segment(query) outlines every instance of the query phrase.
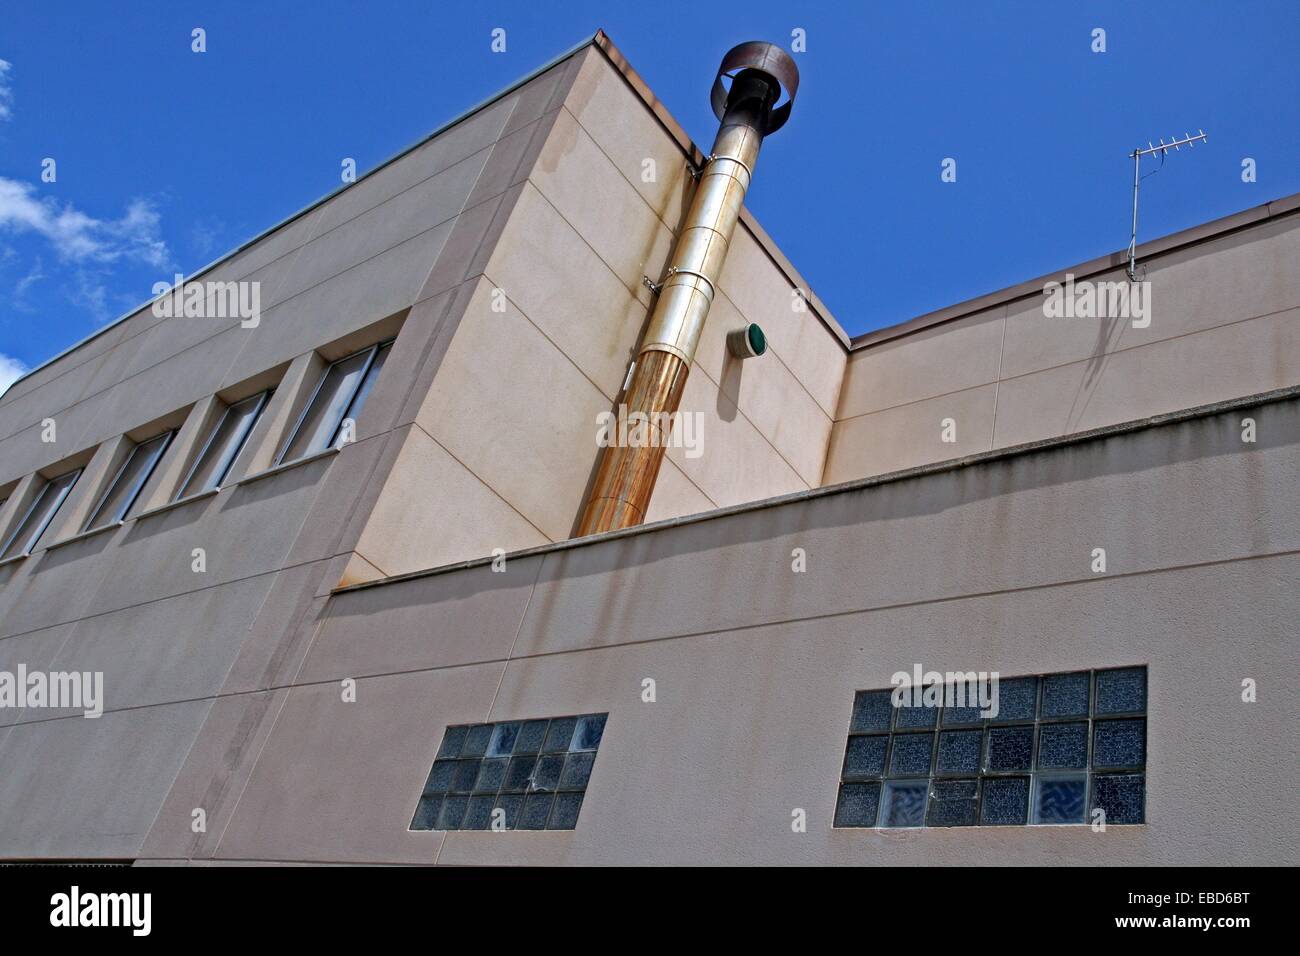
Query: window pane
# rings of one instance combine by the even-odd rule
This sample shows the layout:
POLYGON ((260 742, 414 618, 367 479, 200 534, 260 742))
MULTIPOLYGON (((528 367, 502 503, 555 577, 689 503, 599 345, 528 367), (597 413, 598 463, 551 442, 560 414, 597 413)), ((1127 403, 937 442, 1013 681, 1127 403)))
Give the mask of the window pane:
POLYGON ((532 720, 524 723, 516 739, 513 753, 519 754, 537 753, 541 748, 545 738, 548 725, 548 720, 532 720))
POLYGON ((882 804, 881 827, 920 827, 924 821, 927 796, 929 788, 928 781, 886 782, 882 804))
POLYGON ((1097 672, 1097 692, 1096 710, 1097 714, 1136 713, 1146 711, 1146 667, 1137 667, 1097 672))
POLYGON ((1139 767, 1145 764, 1145 719, 1129 720, 1110 720, 1096 723, 1094 731, 1093 767, 1139 767))
POLYGON ((428 776, 423 790, 424 794, 437 793, 443 793, 449 790, 456 771, 456 761, 449 759, 440 759, 435 761, 428 776))
POLYGON ((512 752, 521 727, 520 722, 509 722, 496 725, 492 733, 486 754, 491 757, 509 756, 512 752))
POLYGON ((997 721, 1032 720, 1035 715, 1039 682, 1037 677, 1003 679, 998 682, 998 713, 990 719, 997 721))
POLYGON ((491 815, 495 805, 494 797, 490 795, 477 795, 470 798, 467 812, 461 823, 461 830, 488 830, 491 823, 491 815))
POLYGON ((1056 717, 1087 716, 1088 712, 1090 676, 1088 672, 1068 673, 1043 677, 1043 695, 1042 716, 1052 718, 1056 717))
POLYGON ((988 740, 986 767, 989 771, 1000 772, 1030 769, 1033 749, 1034 731, 1032 726, 1018 727, 998 727, 990 730, 988 740))
POLYGON ((1101 775, 1094 777, 1092 807, 1104 809, 1106 824, 1136 824, 1144 822, 1144 775, 1101 775))
MULTIPOLYGON (((573 753, 564 758, 564 767, 559 782, 560 787, 569 790, 586 788, 593 768, 595 756, 593 753, 573 753)), ((551 757, 545 756, 540 759, 544 762, 551 757)))
POLYGON ((893 739, 893 747, 889 765, 890 773, 896 775, 906 775, 929 774, 930 770, 933 739, 933 735, 928 733, 895 735, 893 739))
POLYGON ((479 724, 470 726, 464 740, 461 751, 461 756, 478 757, 485 755, 494 732, 493 724, 479 724))
POLYGON ((281 456, 280 461, 289 462, 325 450, 333 440, 339 424, 352 401, 370 356, 369 349, 335 363, 327 370, 317 391, 301 420, 293 437, 281 456))
POLYGON ((554 803, 554 794, 537 792, 528 794, 525 800, 524 806, 517 825, 518 829, 525 830, 538 830, 545 829, 554 803))
POLYGON ((985 825, 1022 825, 1026 823, 1029 791, 1029 777, 1010 777, 1008 778, 985 778, 983 782, 983 795, 981 805, 981 823, 985 825))
POLYGON ((1085 774, 1064 776, 1038 776, 1035 782, 1035 799, 1034 822, 1038 824, 1075 824, 1084 822, 1087 787, 1087 778, 1085 774))
POLYGON ((30 552, 35 546, 82 472, 78 469, 47 482, 8 542, 0 558, 3 559, 30 552))
POLYGON ((902 705, 896 708, 896 715, 895 727, 900 728, 922 728, 934 726, 938 711, 937 707, 926 705, 922 702, 915 702, 909 697, 905 696, 902 705))
POLYGON ((443 799, 442 805, 437 819, 436 828, 440 830, 455 830, 459 829, 468 807, 469 800, 468 796, 448 796, 443 799))
POLYGON ((926 818, 926 825, 942 827, 961 826, 972 826, 976 824, 977 796, 977 780, 940 780, 933 783, 926 818))
POLYGON ((249 434, 259 415, 269 393, 265 392, 230 406, 214 428, 200 457, 178 495, 178 499, 219 487, 233 462, 243 448, 249 434))
POLYGON ((543 748, 544 752, 563 752, 569 750, 570 745, 577 722, 576 718, 569 717, 551 720, 543 748))
POLYGON ((847 783, 841 785, 834 818, 834 827, 875 827, 880 791, 880 783, 847 783))
POLYGON ((1038 767, 1045 769, 1064 769, 1085 768, 1087 763, 1088 723, 1048 724, 1043 726, 1040 733, 1038 767))
MULTIPOLYGON (((562 755, 556 754, 541 756, 534 768, 530 789, 540 791, 553 791, 558 788, 565 765, 566 758, 562 755)), ((578 787, 585 787, 586 779, 579 774, 573 783, 578 787)), ((589 753, 575 756, 576 757, 590 757, 589 753)))
POLYGON ((889 738, 885 735, 849 736, 842 773, 842 779, 853 780, 872 777, 880 777, 883 773, 886 749, 889 738))
MULTIPOLYGON (((379 348, 371 365, 364 379, 344 417, 353 421, 355 434, 355 425, 367 398, 383 368, 391 347, 391 342, 379 348)), ((332 441, 337 441, 338 435, 337 429, 332 441)))
POLYGON ((148 480, 172 436, 172 432, 167 432, 137 446, 132 451, 92 516, 86 525, 87 529, 99 527, 122 520, 133 505, 140 491, 148 480))
POLYGON ((875 731, 889 731, 892 713, 891 692, 887 690, 879 691, 861 691, 856 694, 850 727, 850 732, 875 731))
POLYGON ((978 772, 982 742, 982 732, 978 730, 971 731, 957 731, 941 733, 940 739, 937 770, 941 774, 973 774, 978 772))
POLYGON ((479 777, 482 763, 481 759, 470 758, 457 760, 449 790, 453 792, 468 792, 472 791, 479 777))
POLYGON ((476 792, 494 794, 500 789, 505 776, 508 759, 504 757, 483 759, 474 788, 476 792))
POLYGON ((537 763, 537 757, 530 755, 526 756, 518 756, 511 758, 502 787, 505 792, 520 792, 528 789, 537 763))
POLYGON ((575 829, 578 815, 583 799, 583 793, 561 793, 556 795, 552 813, 546 828, 554 830, 563 829, 575 829))
POLYGON ((410 829, 415 830, 430 830, 434 828, 439 814, 443 798, 439 796, 426 796, 420 798, 410 829))
POLYGON ((579 718, 570 747, 570 751, 593 751, 597 750, 602 737, 607 715, 601 714, 584 716, 579 718))

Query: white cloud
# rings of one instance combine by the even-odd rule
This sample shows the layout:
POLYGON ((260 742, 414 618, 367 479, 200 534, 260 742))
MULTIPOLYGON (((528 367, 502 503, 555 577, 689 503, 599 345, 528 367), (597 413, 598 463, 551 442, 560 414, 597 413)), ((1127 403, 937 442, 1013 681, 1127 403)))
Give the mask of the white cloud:
POLYGON ((29 370, 25 364, 16 359, 0 352, 0 396, 4 393, 12 383, 29 370))
POLYGON ((12 116, 13 93, 8 77, 13 65, 6 60, 0 59, 0 121, 7 120, 12 116))
POLYGON ((66 290, 66 294, 72 302, 92 315, 97 321, 102 322, 109 318, 111 310, 108 303, 109 293, 107 287, 100 281, 102 277, 99 273, 78 269, 75 276, 75 284, 66 290))
MULTIPOLYGON (((10 299, 10 303, 16 310, 33 314, 36 310, 29 299, 28 294, 35 284, 47 278, 43 270, 43 260, 38 256, 29 271, 15 283, 10 299)), ((0 253, 0 266, 5 262, 4 255, 0 253)))
POLYGON ((42 270, 43 264, 41 258, 37 257, 33 266, 26 276, 19 280, 14 289, 14 294, 15 298, 22 298, 32 285, 46 277, 42 270))
POLYGON ((30 184, 0 176, 0 230, 8 229, 17 232, 34 232, 48 239, 62 259, 77 262, 112 263, 122 259, 138 261, 159 269, 168 269, 171 261, 170 253, 160 234, 160 217, 150 202, 142 199, 132 200, 122 217, 115 220, 100 220, 82 213, 69 204, 60 205, 55 199, 39 199, 30 184))

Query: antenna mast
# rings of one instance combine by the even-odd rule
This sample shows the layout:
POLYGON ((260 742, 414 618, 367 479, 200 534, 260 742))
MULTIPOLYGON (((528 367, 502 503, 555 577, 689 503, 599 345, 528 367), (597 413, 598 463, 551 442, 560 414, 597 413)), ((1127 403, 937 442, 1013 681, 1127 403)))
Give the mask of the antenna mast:
POLYGON ((1183 139, 1172 139, 1167 145, 1162 138, 1157 146, 1148 141, 1148 148, 1137 148, 1130 154, 1134 161, 1133 195, 1131 240, 1128 248, 1129 262, 1126 270, 1130 281, 1137 282, 1136 265, 1136 253, 1138 218, 1138 198, 1140 179, 1140 158, 1144 155, 1152 155, 1159 153, 1163 159, 1165 155, 1170 149, 1177 150, 1182 145, 1188 145, 1190 150, 1196 141, 1207 141, 1207 134, 1198 129, 1198 134, 1194 136, 1185 134, 1183 139))

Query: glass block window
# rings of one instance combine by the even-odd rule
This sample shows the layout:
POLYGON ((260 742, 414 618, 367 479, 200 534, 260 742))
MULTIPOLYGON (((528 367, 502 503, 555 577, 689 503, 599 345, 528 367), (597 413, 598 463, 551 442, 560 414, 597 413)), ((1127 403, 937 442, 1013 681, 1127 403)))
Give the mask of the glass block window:
POLYGON ((488 830, 496 828, 510 830, 574 830, 607 719, 607 713, 448 727, 420 797, 410 830, 488 830))
POLYGON ((1107 825, 1144 823, 1147 675, 1145 666, 999 679, 997 717, 985 719, 978 707, 892 705, 893 689, 862 691, 855 694, 833 825, 838 828, 867 828, 1090 824, 1095 808, 1103 808, 1107 825))

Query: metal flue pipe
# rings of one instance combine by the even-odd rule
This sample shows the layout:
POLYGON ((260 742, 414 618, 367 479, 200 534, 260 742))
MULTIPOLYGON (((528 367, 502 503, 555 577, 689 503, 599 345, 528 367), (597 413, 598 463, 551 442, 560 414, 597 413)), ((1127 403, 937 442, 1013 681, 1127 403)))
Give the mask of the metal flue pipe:
POLYGON ((687 378, 764 137, 780 128, 788 118, 798 84, 798 71, 788 53, 766 42, 747 42, 728 51, 715 76, 711 96, 713 108, 721 123, 674 251, 624 393, 621 412, 630 420, 643 422, 643 441, 605 446, 579 525, 578 535, 589 535, 643 523, 687 378), (730 76, 730 88, 722 81, 730 76))

